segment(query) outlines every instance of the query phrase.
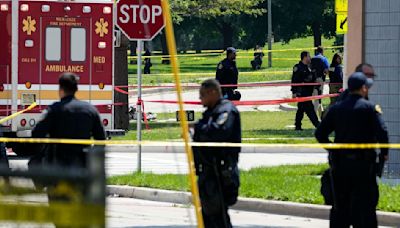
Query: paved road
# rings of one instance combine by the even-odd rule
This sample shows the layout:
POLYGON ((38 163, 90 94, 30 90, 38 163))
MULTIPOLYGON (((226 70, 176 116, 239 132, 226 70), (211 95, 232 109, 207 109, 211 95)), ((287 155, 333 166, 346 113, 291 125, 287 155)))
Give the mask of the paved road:
MULTIPOLYGON (((308 164, 325 163, 327 160, 327 155, 325 151, 321 149, 317 149, 297 148, 293 149, 279 148, 244 148, 240 156, 239 168, 243 170, 247 170, 255 167, 264 166, 272 166, 288 164, 308 164)), ((186 155, 182 147, 144 147, 142 154, 142 170, 146 172, 161 173, 172 173, 179 174, 188 173, 187 162, 186 155)), ((134 172, 137 168, 137 147, 120 147, 114 146, 109 148, 109 151, 106 155, 106 171, 108 176, 113 175, 125 174, 134 172)), ((27 158, 19 158, 11 155, 10 162, 12 167, 26 169, 27 158)))
MULTIPOLYGON (((327 156, 325 152, 303 152, 300 150, 291 153, 285 152, 278 153, 270 149, 271 153, 242 153, 240 156, 239 169, 246 170, 256 167, 265 166, 273 166, 287 164, 310 164, 323 163, 327 161, 327 156)), ((142 153, 142 170, 146 172, 161 173, 188 173, 186 154, 172 151, 170 153, 160 152, 147 153, 146 151, 142 153)), ((106 165, 107 175, 116 175, 120 174, 131 173, 136 170, 137 164, 137 153, 135 152, 128 153, 124 152, 113 152, 107 154, 106 165)))
MULTIPOLYGON (((263 87, 241 88, 239 89, 242 95, 242 101, 255 100, 263 100, 282 99, 291 97, 290 86, 268 87, 263 87)), ((175 91, 161 91, 158 93, 148 94, 144 94, 142 98, 145 103, 145 111, 148 112, 160 113, 169 112, 174 112, 178 110, 178 106, 173 104, 161 104, 159 103, 145 102, 151 100, 177 100, 175 91)), ((267 111, 279 111, 279 105, 264 105, 262 106, 240 106, 238 107, 240 111, 252 111, 256 110, 267 111)), ((184 101, 199 101, 199 95, 197 90, 187 90, 182 95, 184 101)), ((198 105, 185 105, 185 109, 188 110, 202 111, 204 109, 198 105)), ((136 95, 132 95, 129 100, 131 104, 135 104, 137 99, 136 95)), ((329 93, 329 89, 327 85, 325 88, 324 93, 329 93)))
MULTIPOLYGON (((160 228, 172 228, 195 227, 196 221, 193 208, 186 205, 179 205, 170 203, 166 203, 147 201, 125 198, 108 198, 108 223, 107 227, 120 228, 120 227, 143 228, 147 227, 160 228)), ((290 227, 319 228, 328 227, 329 222, 325 220, 279 215, 231 210, 230 213, 234 227, 243 228, 261 228, 290 227)))

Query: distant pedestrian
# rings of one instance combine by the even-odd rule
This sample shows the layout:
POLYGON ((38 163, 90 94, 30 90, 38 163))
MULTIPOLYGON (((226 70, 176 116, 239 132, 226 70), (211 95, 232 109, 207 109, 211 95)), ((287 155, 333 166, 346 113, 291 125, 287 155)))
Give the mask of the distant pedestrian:
MULTIPOLYGON (((304 50, 301 54, 301 61, 293 67, 293 73, 291 82, 296 84, 301 83, 315 83, 315 77, 311 70, 309 66, 311 62, 310 53, 304 50)), ((302 130, 302 120, 305 112, 315 127, 319 126, 319 121, 313 106, 312 101, 306 101, 304 102, 298 102, 297 105, 298 108, 296 113, 295 126, 295 130, 302 130)), ((291 90, 294 98, 301 97, 307 97, 312 95, 314 89, 314 85, 306 85, 304 86, 292 86, 291 90)))
POLYGON ((151 73, 151 69, 150 68, 152 67, 151 58, 150 59, 151 53, 149 49, 146 49, 144 56, 145 57, 144 60, 144 74, 149 74, 151 73))
MULTIPOLYGON (((330 228, 349 228, 350 226, 367 228, 377 227, 376 208, 379 197, 379 192, 377 184, 376 177, 381 175, 383 165, 376 166, 377 154, 374 149, 331 149, 329 152, 329 158, 333 198, 333 204, 330 215, 330 228)), ((343 100, 332 106, 315 133, 318 142, 323 143, 331 143, 329 136, 334 133, 334 143, 364 144, 367 143, 388 143, 388 132, 381 116, 382 112, 380 107, 372 103, 365 99, 368 95, 369 88, 372 86, 372 80, 367 78, 363 73, 357 72, 350 77, 348 82, 349 90, 349 95, 343 100)), ((379 158, 382 159, 381 164, 388 159, 388 148, 381 148, 379 158)))
MULTIPOLYGON (((204 224, 206 228, 232 228, 228 212, 228 208, 236 203, 240 185, 238 164, 240 147, 193 147, 200 197, 201 201, 204 224)), ((203 82, 200 89, 200 98, 202 103, 207 109, 200 120, 192 126, 194 131, 193 137, 193 141, 198 142, 212 142, 221 143, 225 142, 232 143, 241 143, 241 124, 239 111, 231 102, 223 98, 219 83, 215 79, 210 79, 203 82)))
MULTIPOLYGON (((330 84, 329 85, 329 93, 332 94, 337 94, 343 86, 343 72, 342 57, 340 54, 336 53, 333 57, 332 62, 330 66, 329 73, 330 84)), ((337 97, 333 97, 332 96, 330 105, 332 105, 336 103, 337 97)))
POLYGON ((251 62, 252 68, 253 70, 257 70, 261 69, 262 64, 263 62, 262 60, 264 56, 264 53, 262 49, 258 44, 254 50, 254 58, 251 62))
POLYGON ((239 73, 236 64, 236 49, 232 47, 228 47, 226 51, 227 57, 218 64, 216 74, 216 79, 220 84, 222 87, 222 91, 223 97, 229 100, 239 100, 241 99, 241 95, 239 91, 237 89, 238 79, 239 73))
MULTIPOLYGON (((324 48, 320 46, 316 48, 316 54, 311 60, 311 69, 314 74, 315 74, 317 84, 318 83, 324 83, 326 80, 326 76, 329 72, 329 64, 328 60, 324 55, 324 48)), ((321 99, 320 99, 313 101, 315 111, 320 117, 322 116, 323 108, 321 99)), ((323 93, 324 84, 320 84, 322 85, 315 86, 315 90, 312 95, 315 96, 320 95, 324 94, 323 93)))

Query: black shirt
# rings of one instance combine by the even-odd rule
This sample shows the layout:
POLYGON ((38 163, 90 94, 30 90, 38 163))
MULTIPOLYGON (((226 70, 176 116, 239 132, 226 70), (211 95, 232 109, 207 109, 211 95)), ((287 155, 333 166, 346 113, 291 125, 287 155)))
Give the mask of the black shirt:
MULTIPOLYGON (((216 74, 216 80, 218 80, 221 85, 236 85, 238 84, 238 70, 235 61, 232 61, 226 58, 218 64, 216 74)), ((222 90, 225 95, 225 90, 232 90, 237 89, 237 86, 233 86, 235 87, 223 87, 222 90)))
MULTIPOLYGON (((315 77, 311 71, 311 70, 308 65, 306 65, 301 61, 293 67, 293 72, 291 82, 294 83, 311 83, 315 82, 315 77)), ((312 96, 313 92, 315 86, 311 85, 307 86, 292 86, 291 90, 293 94, 295 94, 300 97, 303 97, 312 96)))
MULTIPOLYGON (((326 116, 322 121, 315 133, 317 140, 321 143, 331 143, 328 137, 333 131, 335 134, 334 143, 388 143, 388 134, 387 129, 381 116, 381 111, 380 107, 363 98, 359 95, 349 94, 343 101, 332 106, 326 116)), ((348 150, 342 149, 333 151, 333 156, 339 152, 344 152, 347 154, 359 154, 365 152, 370 153, 372 160, 377 156, 373 149, 369 150, 358 150, 360 149, 348 150)), ((381 149, 381 153, 384 155, 388 155, 388 149, 381 149)))
MULTIPOLYGON (((82 139, 88 139, 93 138, 98 140, 102 140, 106 139, 105 132, 97 109, 89 103, 75 99, 73 96, 68 96, 55 103, 48 107, 46 115, 43 120, 39 122, 33 130, 32 137, 37 138, 43 138, 47 136, 51 138, 82 139)), ((72 145, 58 144, 53 147, 58 165, 72 165, 85 166, 85 157, 83 151, 83 149, 88 146, 82 145, 72 145)))

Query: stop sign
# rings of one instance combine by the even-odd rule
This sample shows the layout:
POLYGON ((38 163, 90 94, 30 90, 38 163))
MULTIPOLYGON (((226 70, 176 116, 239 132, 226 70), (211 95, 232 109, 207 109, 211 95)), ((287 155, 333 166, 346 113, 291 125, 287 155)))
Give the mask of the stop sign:
POLYGON ((161 0, 119 0, 117 3, 117 25, 124 34, 131 40, 151 40, 161 31, 164 26, 164 19, 163 12, 161 4, 161 0))

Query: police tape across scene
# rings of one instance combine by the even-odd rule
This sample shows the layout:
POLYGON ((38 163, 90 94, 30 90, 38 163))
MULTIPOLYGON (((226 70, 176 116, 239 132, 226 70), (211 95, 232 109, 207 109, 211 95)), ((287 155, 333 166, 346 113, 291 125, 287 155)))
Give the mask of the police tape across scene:
MULTIPOLYGON (((223 50, 217 50, 213 51, 211 50, 207 50, 207 53, 186 54, 179 54, 175 56, 178 57, 197 57, 214 55, 217 56, 222 55, 226 52, 223 50)), ((263 51, 267 53, 272 52, 278 52, 297 51, 310 50, 314 50, 317 48, 315 47, 311 47, 307 48, 299 48, 287 49, 267 50, 263 51)), ((170 55, 156 55, 152 56, 144 56, 147 58, 169 58, 172 56, 170 55)), ((334 46, 330 47, 323 47, 326 49, 333 49, 342 48, 345 46, 334 46)), ((239 53, 245 53, 250 54, 254 52, 255 51, 239 51, 239 53)), ((128 56, 128 59, 136 59, 139 57, 135 56, 128 56)), ((254 58, 251 56, 249 56, 249 58, 254 58)))
MULTIPOLYGON (((236 147, 259 148, 312 148, 335 149, 377 149, 381 148, 396 149, 400 149, 400 144, 391 143, 387 144, 367 143, 333 143, 323 144, 315 143, 293 144, 279 144, 257 143, 239 143, 217 142, 189 142, 190 146, 199 147, 236 147)), ((125 140, 96 140, 74 139, 37 138, 9 138, 1 137, 0 142, 25 143, 59 144, 73 144, 86 145, 109 146, 113 145, 118 146, 129 146, 140 145, 150 147, 166 147, 164 146, 180 147, 184 146, 184 142, 155 141, 147 141, 125 140)))

